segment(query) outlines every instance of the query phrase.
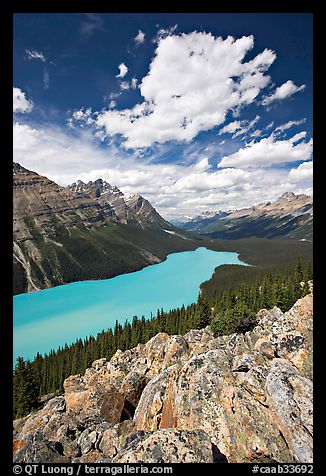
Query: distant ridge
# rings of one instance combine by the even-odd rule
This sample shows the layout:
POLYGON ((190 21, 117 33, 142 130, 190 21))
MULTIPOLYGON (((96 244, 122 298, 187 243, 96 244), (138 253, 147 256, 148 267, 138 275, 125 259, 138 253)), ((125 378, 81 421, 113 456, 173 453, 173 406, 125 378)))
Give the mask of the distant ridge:
POLYGON ((194 218, 186 220, 182 219, 172 221, 175 225, 186 230, 199 232, 217 238, 235 239, 253 236, 267 238, 283 237, 297 239, 312 240, 313 232, 313 199, 305 194, 297 195, 292 192, 286 192, 273 202, 266 202, 251 207, 233 211, 204 212, 200 215, 194 218))

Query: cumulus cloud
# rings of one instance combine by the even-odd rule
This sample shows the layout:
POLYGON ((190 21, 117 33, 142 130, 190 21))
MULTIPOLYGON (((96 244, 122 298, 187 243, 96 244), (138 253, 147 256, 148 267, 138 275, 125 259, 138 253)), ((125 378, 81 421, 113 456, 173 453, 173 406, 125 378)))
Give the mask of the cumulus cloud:
POLYGON ((282 100, 293 95, 294 94, 305 89, 305 85, 297 86, 296 86, 292 80, 289 80, 283 84, 274 91, 274 93, 269 96, 265 97, 262 102, 263 105, 268 105, 273 102, 278 100, 282 100))
POLYGON ((145 33, 140 30, 139 29, 138 33, 134 39, 134 40, 137 46, 138 45, 144 43, 145 39, 145 33))
POLYGON ((210 168, 210 165, 207 157, 203 157, 205 158, 200 159, 197 163, 193 164, 192 167, 195 171, 204 171, 210 168))
POLYGON ((122 78, 126 75, 128 71, 128 67, 123 63, 122 63, 120 64, 119 65, 119 71, 118 75, 115 76, 118 78, 122 78))
POLYGON ((14 87, 13 88, 13 112, 16 113, 27 113, 31 111, 33 107, 33 103, 31 100, 27 100, 25 94, 20 88, 14 87))
POLYGON ((46 59, 43 53, 35 50, 30 50, 26 49, 25 51, 28 59, 37 59, 43 62, 46 62, 46 59))
MULTIPOLYGON (((276 198, 283 193, 290 190, 300 193, 312 194, 311 184, 304 174, 304 166, 298 167, 297 172, 290 173, 283 169, 265 169, 247 170, 243 168, 228 167, 217 171, 209 162, 207 156, 202 156, 191 165, 179 164, 154 163, 138 160, 135 154, 130 154, 113 144, 104 148, 98 145, 91 131, 84 129, 70 129, 70 133, 56 126, 44 127, 15 123, 14 128, 13 160, 28 168, 48 177, 61 185, 65 186, 79 179, 84 181, 95 180, 100 177, 119 187, 126 196, 139 192, 149 200, 161 214, 169 219, 185 214, 195 215, 205 210, 240 208, 276 198)), ((86 110, 75 111, 75 118, 91 118, 91 111, 86 110)))
POLYGON ((296 182, 301 181, 312 180, 313 176, 313 163, 314 162, 310 161, 309 162, 305 162, 299 165, 297 168, 291 169, 288 176, 291 181, 296 182))
POLYGON ((305 161, 310 159, 312 154, 313 144, 312 139, 307 142, 301 142, 295 145, 296 142, 305 136, 300 133, 300 137, 297 135, 287 140, 277 140, 273 134, 272 135, 257 142, 252 142, 231 155, 224 156, 220 162, 218 167, 242 167, 247 168, 264 167, 268 167, 274 164, 284 163, 298 161, 305 161))
POLYGON ((144 99, 143 103, 137 104, 134 108, 117 111, 101 111, 98 116, 98 126, 103 128, 109 137, 119 133, 124 141, 123 145, 127 148, 142 148, 169 141, 190 142, 199 132, 209 130, 223 123, 228 112, 253 102, 260 92, 270 82, 270 77, 264 74, 276 58, 275 52, 267 49, 249 61, 244 61, 245 56, 255 43, 252 35, 238 39, 229 36, 224 40, 209 33, 192 32, 188 34, 170 35, 160 39, 148 72, 139 85, 140 92, 144 99), (141 109, 141 114, 135 113, 141 109))
POLYGON ((224 170, 210 173, 200 170, 200 169, 181 178, 174 183, 174 191, 180 191, 203 192, 216 189, 227 188, 237 185, 248 180, 250 173, 240 169, 229 168, 224 170))

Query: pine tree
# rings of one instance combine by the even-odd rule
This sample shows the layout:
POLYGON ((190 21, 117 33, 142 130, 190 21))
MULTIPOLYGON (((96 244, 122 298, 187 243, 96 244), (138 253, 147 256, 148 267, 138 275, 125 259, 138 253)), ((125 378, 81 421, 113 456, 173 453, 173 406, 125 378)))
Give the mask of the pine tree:
POLYGON ((14 418, 20 418, 28 414, 33 409, 37 408, 40 387, 39 386, 39 382, 33 366, 29 361, 25 362, 23 358, 18 357, 14 377, 14 418))
POLYGON ((212 314, 210 306, 206 297, 201 293, 198 298, 195 315, 194 322, 195 328, 200 329, 204 328, 205 327, 210 324, 211 318, 211 314, 212 314))

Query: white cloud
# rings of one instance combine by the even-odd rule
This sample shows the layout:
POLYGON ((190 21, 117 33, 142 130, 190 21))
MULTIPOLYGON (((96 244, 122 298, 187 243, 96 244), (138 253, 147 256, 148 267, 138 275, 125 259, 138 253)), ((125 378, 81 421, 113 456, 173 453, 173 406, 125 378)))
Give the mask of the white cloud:
POLYGON ((262 135, 263 131, 259 129, 257 129, 249 135, 251 135, 251 137, 260 137, 258 136, 262 135))
MULTIPOLYGON (((241 135, 245 135, 246 134, 253 128, 255 124, 259 121, 260 117, 258 114, 253 120, 249 121, 242 121, 242 127, 231 137, 234 138, 235 138, 241 135)), ((254 133, 251 134, 254 136, 254 133)))
POLYGON ((296 161, 305 161, 311 158, 313 146, 312 139, 308 142, 301 142, 296 145, 293 144, 303 137, 302 134, 299 139, 297 136, 287 140, 277 140, 273 134, 272 135, 257 142, 252 142, 231 155, 223 157, 219 164, 219 167, 242 167, 247 168, 264 167, 268 167, 274 164, 284 163, 296 161))
POLYGON ((311 181, 313 177, 313 163, 314 162, 310 161, 309 162, 305 162, 300 164, 297 168, 293 169, 291 169, 288 176, 291 181, 295 182, 308 180, 311 181))
POLYGON ((299 142, 302 138, 306 137, 307 134, 306 131, 302 131, 302 132, 296 134, 291 138, 289 140, 290 142, 294 144, 294 143, 299 142))
POLYGON ((224 40, 209 33, 192 32, 188 34, 170 35, 160 39, 148 73, 141 81, 139 89, 145 101, 134 108, 117 111, 102 111, 98 117, 98 126, 103 127, 108 136, 122 134, 125 148, 142 148, 173 140, 187 142, 191 141, 199 132, 209 130, 223 123, 228 112, 253 102, 260 92, 270 82, 270 77, 263 75, 277 57, 271 50, 266 50, 246 63, 243 58, 254 45, 253 36, 243 37, 237 40, 230 36, 224 40), (143 113, 135 117, 135 108, 142 108, 143 113))
MULTIPOLYGON (((67 132, 55 126, 40 127, 15 122, 14 127, 14 141, 13 160, 28 168, 48 177, 61 185, 66 185, 80 179, 86 182, 100 177, 119 187, 126 196, 139 192, 151 202, 164 217, 171 218, 184 214, 195 215, 204 210, 240 208, 276 198, 284 192, 291 190, 297 193, 311 193, 312 189, 309 180, 305 177, 303 165, 290 174, 288 170, 280 169, 269 169, 247 170, 240 168, 229 167, 221 170, 214 170, 210 165, 207 157, 203 156, 191 165, 179 164, 153 163, 138 159, 136 155, 129 154, 113 145, 100 147, 89 130, 71 129, 67 132)), ((89 110, 75 111, 76 117, 92 117, 89 110)))
POLYGON ((26 49, 27 58, 30 59, 38 59, 42 61, 42 62, 46 62, 46 59, 43 53, 35 50, 30 50, 26 49))
POLYGON ((242 126, 240 121, 234 121, 226 125, 220 130, 218 134, 221 135, 227 133, 228 133, 232 134, 241 129, 242 126))
POLYGON ((158 42, 162 39, 166 38, 168 36, 172 36, 176 31, 178 27, 177 23, 173 26, 168 28, 162 28, 158 30, 156 35, 154 39, 153 40, 154 43, 158 42))
POLYGON ((81 109, 73 112, 73 118, 78 121, 84 121, 86 122, 91 118, 92 112, 91 108, 86 109, 82 108, 81 109))
POLYGON ((249 172, 239 169, 229 168, 220 171, 209 173, 200 169, 181 178, 174 183, 174 190, 179 192, 189 191, 193 193, 204 192, 204 193, 212 190, 231 187, 235 185, 239 185, 239 183, 248 181, 250 174, 249 172))
POLYGON ((277 127, 276 127, 274 132, 277 133, 279 132, 280 133, 294 126, 300 125, 306 122, 306 118, 302 118, 301 120, 293 121, 292 120, 277 127))
POLYGON ((292 80, 289 80, 283 84, 274 91, 274 93, 269 96, 265 97, 262 102, 263 105, 268 105, 274 101, 278 100, 282 100, 286 98, 291 96, 296 93, 303 90, 305 87, 305 85, 297 86, 294 84, 292 80))
POLYGON ((128 71, 128 67, 123 63, 122 62, 119 66, 119 74, 115 76, 118 78, 122 78, 126 75, 128 71))
MULTIPOLYGON (((254 127, 255 124, 259 121, 260 117, 259 115, 256 115, 256 117, 250 121, 249 120, 237 121, 232 122, 223 127, 219 132, 219 135, 226 133, 228 133, 233 134, 231 138, 235 138, 239 136, 244 135, 250 130, 254 127)), ((262 132, 254 131, 256 132, 251 134, 252 136, 256 136, 260 134, 262 132)))
POLYGON ((132 89, 136 89, 137 87, 138 82, 137 78, 132 78, 131 83, 131 87, 132 89))
POLYGON ((33 102, 29 100, 27 100, 24 92, 19 88, 13 87, 13 112, 16 113, 27 113, 31 111, 33 107, 33 102))
POLYGON ((127 81, 123 81, 120 83, 120 87, 121 91, 130 89, 130 83, 127 81))
POLYGON ((134 39, 134 40, 137 46, 138 45, 144 43, 145 39, 145 33, 140 30, 139 29, 138 33, 134 39))
POLYGON ((204 171, 210 168, 210 165, 207 157, 203 157, 205 158, 200 159, 197 163, 193 164, 192 167, 195 171, 204 171))

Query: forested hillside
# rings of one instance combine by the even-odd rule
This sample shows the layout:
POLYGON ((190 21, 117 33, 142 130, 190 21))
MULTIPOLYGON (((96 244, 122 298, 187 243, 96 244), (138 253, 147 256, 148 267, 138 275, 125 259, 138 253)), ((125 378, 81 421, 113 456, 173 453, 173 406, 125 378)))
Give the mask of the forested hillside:
POLYGON ((160 310, 148 321, 142 316, 134 316, 130 322, 126 321, 123 326, 117 322, 114 329, 104 330, 95 337, 91 336, 84 340, 78 339, 74 344, 60 348, 43 356, 38 354, 34 361, 30 362, 19 357, 14 374, 14 418, 24 416, 33 408, 37 408, 39 404, 39 397, 48 393, 61 392, 64 379, 73 374, 83 374, 93 361, 102 357, 110 358, 119 349, 123 351, 146 342, 159 332, 182 335, 192 329, 201 329, 209 324, 215 335, 223 335, 250 330, 255 326, 255 316, 258 310, 275 306, 286 312, 296 300, 309 292, 308 282, 312 277, 312 267, 309 261, 304 266, 299 258, 296 265, 261 269, 250 268, 250 281, 246 275, 241 274, 236 282, 226 278, 214 292, 213 283, 204 283, 197 302, 189 306, 167 312, 160 310))

